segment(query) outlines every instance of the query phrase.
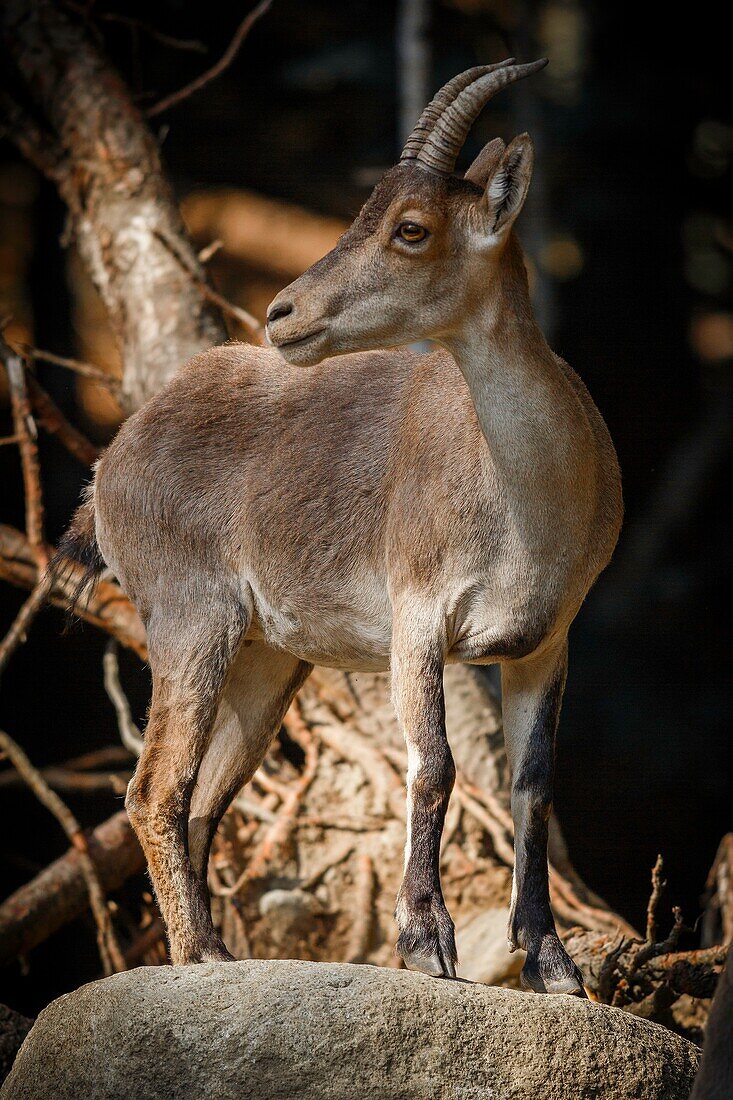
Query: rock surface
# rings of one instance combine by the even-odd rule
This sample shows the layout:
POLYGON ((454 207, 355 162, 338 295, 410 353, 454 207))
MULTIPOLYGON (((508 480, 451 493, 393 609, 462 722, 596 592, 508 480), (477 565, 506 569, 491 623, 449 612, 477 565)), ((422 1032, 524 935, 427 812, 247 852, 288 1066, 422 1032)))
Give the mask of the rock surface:
POLYGON ((698 1061, 697 1048, 663 1028, 614 1009, 564 996, 547 997, 371 967, 289 961, 250 961, 182 967, 145 967, 89 984, 51 1004, 40 1016, 20 1052, 0 1095, 3 1100, 130 1100, 206 1098, 210 1100, 472 1100, 687 1100, 698 1061))

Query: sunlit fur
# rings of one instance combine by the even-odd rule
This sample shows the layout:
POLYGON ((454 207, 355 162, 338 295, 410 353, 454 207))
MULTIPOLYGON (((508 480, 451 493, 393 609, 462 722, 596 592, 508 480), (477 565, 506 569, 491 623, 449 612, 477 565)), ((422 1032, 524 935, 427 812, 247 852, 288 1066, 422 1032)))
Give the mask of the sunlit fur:
POLYGON ((139 610, 147 627, 154 687, 146 745, 128 796, 129 810, 147 856, 177 962, 227 957, 210 919, 205 882, 206 857, 216 823, 236 789, 252 775, 292 695, 315 662, 349 669, 393 669, 393 697, 409 750, 410 842, 398 905, 399 950, 409 965, 440 976, 455 973, 454 931, 439 888, 439 836, 455 772, 443 724, 442 669, 445 662, 502 663, 506 744, 513 770, 517 855, 509 941, 527 950, 526 982, 537 991, 580 991, 581 978, 555 934, 547 887, 546 838, 551 799, 555 732, 565 674, 568 629, 589 588, 613 552, 621 519, 620 475, 608 433, 582 382, 548 347, 533 318, 521 250, 511 228, 529 187, 533 149, 525 135, 505 150, 501 142, 489 145, 464 180, 439 177, 410 164, 389 171, 336 248, 280 294, 270 307, 269 349, 229 344, 201 355, 123 427, 98 466, 92 505, 78 519, 80 531, 94 511, 99 548, 139 610), (395 237, 402 221, 417 222, 430 234, 414 247, 395 237), (380 349, 428 338, 442 346, 431 355, 380 349))

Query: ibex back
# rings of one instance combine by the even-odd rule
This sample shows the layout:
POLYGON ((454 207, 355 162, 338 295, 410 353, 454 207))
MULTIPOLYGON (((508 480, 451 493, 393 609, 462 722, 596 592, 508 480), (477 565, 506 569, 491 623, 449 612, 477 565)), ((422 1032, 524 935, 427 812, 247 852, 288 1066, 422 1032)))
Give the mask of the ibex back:
POLYGON ((496 90, 544 65, 507 62, 464 72, 441 90, 419 120, 398 165, 387 173, 336 248, 276 297, 267 315, 270 350, 231 344, 202 354, 124 425, 98 465, 92 495, 78 513, 63 549, 88 561, 97 546, 139 610, 148 633, 153 692, 144 750, 127 795, 128 811, 146 854, 176 963, 230 958, 211 921, 205 875, 211 840, 226 806, 259 765, 288 705, 314 663, 361 671, 392 668, 393 699, 408 747, 408 831, 404 878, 397 901, 398 951, 408 965, 436 976, 455 975, 454 929, 441 893, 438 846, 455 770, 445 731, 442 673, 445 662, 501 663, 505 736, 511 768, 517 858, 508 939, 528 952, 523 981, 535 991, 582 993, 582 979, 556 934, 548 896, 547 825, 552 796, 555 736, 564 685, 568 626, 616 543, 622 512, 618 466, 607 431, 582 382, 548 347, 533 318, 521 251, 512 229, 529 187, 533 150, 528 136, 488 144, 462 180, 452 175, 457 155, 478 112, 496 90), (422 357, 407 350, 372 350, 426 338, 436 340, 443 350, 422 357))

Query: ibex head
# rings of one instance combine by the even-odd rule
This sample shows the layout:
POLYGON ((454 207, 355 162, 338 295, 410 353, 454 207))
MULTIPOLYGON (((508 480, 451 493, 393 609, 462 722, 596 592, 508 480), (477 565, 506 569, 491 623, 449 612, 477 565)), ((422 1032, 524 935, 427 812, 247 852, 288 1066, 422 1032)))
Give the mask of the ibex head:
POLYGON ((484 303, 510 230, 524 202, 531 176, 533 153, 531 139, 525 134, 515 138, 507 148, 499 138, 488 143, 461 180, 453 175, 455 163, 473 122, 490 98, 506 85, 545 67, 546 59, 519 66, 510 59, 497 65, 480 66, 460 74, 443 87, 426 108, 405 145, 399 163, 382 178, 351 227, 331 251, 286 288, 272 302, 267 315, 267 338, 292 365, 311 366, 328 356, 430 338, 441 339, 458 330, 478 303, 484 303))

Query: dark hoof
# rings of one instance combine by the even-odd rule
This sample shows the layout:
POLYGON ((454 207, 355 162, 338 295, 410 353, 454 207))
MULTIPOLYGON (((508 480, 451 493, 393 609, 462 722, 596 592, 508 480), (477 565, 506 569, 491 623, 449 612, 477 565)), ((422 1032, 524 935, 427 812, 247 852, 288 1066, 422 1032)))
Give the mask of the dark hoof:
POLYGON ((397 941, 396 952, 403 960, 408 969, 421 972, 434 977, 455 978, 457 957, 453 923, 442 899, 435 899, 427 908, 420 907, 406 914, 403 906, 399 906, 402 930, 397 941))
POLYGON ((397 953, 403 960, 407 969, 424 973, 430 976, 441 978, 456 978, 455 966, 456 960, 451 958, 439 944, 432 950, 425 954, 400 948, 398 940, 397 953))
POLYGON ((521 984, 524 989, 538 993, 565 994, 586 998, 582 973, 569 956, 556 936, 547 936, 536 954, 529 954, 520 976, 521 984))

